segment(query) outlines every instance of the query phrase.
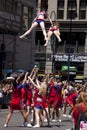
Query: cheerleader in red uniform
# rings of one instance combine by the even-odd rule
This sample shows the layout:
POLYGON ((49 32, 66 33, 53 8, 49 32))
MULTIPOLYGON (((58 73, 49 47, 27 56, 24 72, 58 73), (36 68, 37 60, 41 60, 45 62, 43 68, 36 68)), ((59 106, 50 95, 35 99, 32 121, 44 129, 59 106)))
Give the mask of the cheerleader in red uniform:
POLYGON ((47 91, 48 91, 48 105, 49 105, 49 112, 51 117, 52 116, 52 119, 54 119, 54 108, 53 108, 53 103, 54 103, 54 96, 56 96, 54 94, 55 93, 54 78, 52 77, 50 78, 49 85, 48 85, 48 90, 47 91), (52 108, 52 109, 51 109, 52 108), (50 111, 51 110, 51 111, 50 111))
POLYGON ((21 84, 20 83, 22 82, 23 76, 25 74, 21 74, 16 80, 17 81, 14 81, 12 88, 13 94, 12 95, 12 99, 10 103, 10 110, 6 118, 6 121, 4 127, 8 127, 8 124, 10 120, 14 110, 19 110, 22 115, 24 119, 28 124, 27 125, 28 127, 32 127, 27 118, 26 117, 25 110, 24 112, 23 105, 22 95, 21 88, 21 84))
MULTIPOLYGON (((49 108, 48 104, 47 93, 43 98, 43 106, 44 112, 43 110, 44 116, 44 121, 47 122, 48 121, 49 122, 50 117, 49 114, 49 108)), ((50 123, 48 123, 48 124, 49 124, 50 123)))
MULTIPOLYGON (((26 111, 25 110, 26 116, 27 119, 30 113, 32 101, 32 89, 29 83, 24 83, 23 87, 22 85, 22 91, 21 89, 22 93, 22 99, 24 107, 24 108, 26 111)), ((27 122, 25 120, 23 123, 23 126, 27 126, 27 122)))
POLYGON ((76 104, 76 100, 78 96, 78 92, 75 92, 73 93, 69 96, 66 98, 66 104, 69 104, 70 108, 69 114, 68 117, 71 118, 72 118, 71 113, 75 104, 76 104))
POLYGON ((55 111, 56 113, 57 118, 58 116, 58 121, 61 122, 59 110, 60 107, 61 109, 62 99, 62 82, 58 82, 58 84, 55 78, 54 81, 54 92, 53 90, 54 94, 53 100, 51 114, 52 112, 52 121, 55 121, 55 116, 54 118, 55 115, 55 111))
POLYGON ((47 5, 43 7, 42 6, 43 10, 39 13, 38 13, 36 17, 33 21, 31 27, 28 29, 30 30, 28 30, 22 35, 19 37, 21 38, 25 37, 28 33, 29 35, 31 31, 39 25, 40 25, 41 29, 42 29, 45 40, 47 39, 46 34, 45 26, 44 21, 47 17, 51 23, 52 25, 52 22, 49 16, 46 11, 47 11, 48 7, 47 5))
POLYGON ((46 42, 44 46, 47 46, 48 42, 49 42, 52 35, 54 34, 57 38, 59 42, 61 42, 60 33, 59 27, 59 23, 56 21, 54 22, 53 23, 51 27, 50 27, 47 34, 47 38, 46 42))
POLYGON ((32 101, 32 91, 31 84, 28 84, 28 86, 26 88, 27 99, 26 102, 27 110, 26 115, 28 118, 28 116, 30 112, 32 101))
POLYGON ((68 88, 67 82, 65 80, 63 88, 63 116, 66 117, 67 116, 66 113, 66 106, 67 108, 66 100, 69 95, 70 97, 70 94, 68 88))
POLYGON ((37 91, 35 91, 35 100, 34 100, 35 103, 34 103, 34 109, 35 109, 35 118, 36 118, 36 125, 34 127, 40 127, 40 121, 41 121, 41 124, 43 122, 43 115, 42 115, 42 111, 43 111, 43 96, 46 95, 46 91, 47 91, 47 83, 45 81, 43 83, 40 83, 38 80, 38 79, 36 79, 36 83, 33 82, 33 80, 29 77, 30 81, 31 81, 31 83, 34 85, 34 87, 38 88, 36 89, 37 91), (38 90, 37 89, 38 89, 38 90))
MULTIPOLYGON (((24 103, 24 104, 26 108, 26 117, 27 119, 29 115, 31 110, 32 104, 32 97, 33 99, 32 93, 33 87, 30 82, 28 78, 29 74, 31 78, 32 76, 32 79, 34 79, 38 71, 38 70, 39 69, 34 67, 30 74, 29 73, 28 71, 25 75, 25 77, 23 81, 22 95, 22 96, 24 103)), ((26 126, 26 122, 24 120, 23 125, 26 126)))
POLYGON ((61 108, 62 102, 62 86, 63 86, 61 81, 58 81, 57 83, 56 79, 54 83, 55 89, 55 94, 54 92, 55 97, 54 95, 54 100, 53 107, 56 112, 56 116, 58 117, 58 121, 61 122, 60 115, 59 108, 61 108))

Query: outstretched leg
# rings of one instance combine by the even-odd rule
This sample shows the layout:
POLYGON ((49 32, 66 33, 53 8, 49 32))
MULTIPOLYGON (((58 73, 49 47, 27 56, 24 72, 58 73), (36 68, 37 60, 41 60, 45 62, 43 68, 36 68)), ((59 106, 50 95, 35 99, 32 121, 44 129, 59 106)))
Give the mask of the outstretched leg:
POLYGON ((47 39, 45 45, 43 46, 47 46, 48 42, 49 42, 51 37, 53 33, 52 31, 48 31, 47 35, 47 39))
POLYGON ((54 33, 56 36, 59 42, 61 42, 60 34, 59 31, 54 31, 54 33))
POLYGON ((45 26, 44 22, 41 22, 40 25, 43 32, 43 34, 46 41, 47 39, 46 33, 45 26))
POLYGON ((10 110, 6 118, 6 123, 5 121, 4 127, 7 127, 10 120, 13 113, 13 110, 10 110))
POLYGON ((29 30, 27 30, 24 34, 19 37, 22 38, 29 34, 36 26, 37 28, 38 23, 36 22, 34 22, 31 26, 29 30))
POLYGON ((24 122, 27 122, 27 127, 32 127, 32 126, 28 120, 28 117, 27 119, 26 114, 24 110, 20 110, 20 112, 24 119, 24 122))

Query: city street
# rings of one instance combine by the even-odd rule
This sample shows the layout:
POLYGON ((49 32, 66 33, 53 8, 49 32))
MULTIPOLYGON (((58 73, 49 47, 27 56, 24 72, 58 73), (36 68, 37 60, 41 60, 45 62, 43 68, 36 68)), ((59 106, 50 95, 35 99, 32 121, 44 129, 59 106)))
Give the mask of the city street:
POLYGON ((44 123, 44 126, 39 128, 32 128, 34 127, 30 128, 26 127, 22 127, 23 118, 22 118, 21 114, 17 111, 14 112, 12 117, 7 128, 4 128, 3 126, 5 122, 6 117, 8 112, 8 109, 3 109, 1 110, 0 111, 0 130, 5 130, 3 129, 10 130, 20 130, 24 129, 22 130, 33 129, 37 129, 35 130, 39 129, 44 130, 44 129, 48 130, 48 129, 52 130, 56 129, 54 130, 65 130, 69 128, 72 128, 73 124, 73 123, 72 119, 70 119, 67 117, 62 117, 62 111, 61 113, 61 117, 62 121, 60 124, 58 121, 49 123, 52 125, 49 127, 45 126, 48 124, 46 123, 44 123))

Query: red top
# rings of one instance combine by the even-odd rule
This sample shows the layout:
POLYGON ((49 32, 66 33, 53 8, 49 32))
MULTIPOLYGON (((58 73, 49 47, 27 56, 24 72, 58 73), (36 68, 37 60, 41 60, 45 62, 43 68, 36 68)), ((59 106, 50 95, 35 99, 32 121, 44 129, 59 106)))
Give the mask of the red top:
POLYGON ((55 27, 50 27, 50 31, 54 31, 59 29, 55 27))
POLYGON ((54 97, 55 89, 54 83, 52 82, 51 81, 49 85, 50 89, 50 92, 49 97, 54 97))
POLYGON ((16 86, 15 88, 13 87, 12 100, 11 101, 13 102, 22 100, 21 99, 21 89, 18 89, 16 86))
MULTIPOLYGON (((79 115, 78 105, 75 105, 73 111, 74 124, 76 127, 78 119, 79 115)), ((83 113, 84 112, 85 112, 84 104, 82 103, 79 105, 83 113)))

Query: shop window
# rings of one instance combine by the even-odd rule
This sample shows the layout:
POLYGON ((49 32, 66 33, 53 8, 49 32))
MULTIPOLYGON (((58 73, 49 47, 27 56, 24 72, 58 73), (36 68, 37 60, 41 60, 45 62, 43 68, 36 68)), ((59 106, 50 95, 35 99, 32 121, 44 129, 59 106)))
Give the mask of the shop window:
POLYGON ((77 68, 78 72, 76 73, 81 74, 84 72, 84 64, 82 63, 80 63, 77 68))
POLYGON ((78 42, 77 49, 77 53, 84 53, 85 51, 85 33, 78 33, 78 42))

